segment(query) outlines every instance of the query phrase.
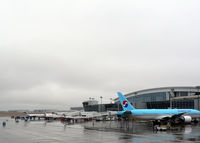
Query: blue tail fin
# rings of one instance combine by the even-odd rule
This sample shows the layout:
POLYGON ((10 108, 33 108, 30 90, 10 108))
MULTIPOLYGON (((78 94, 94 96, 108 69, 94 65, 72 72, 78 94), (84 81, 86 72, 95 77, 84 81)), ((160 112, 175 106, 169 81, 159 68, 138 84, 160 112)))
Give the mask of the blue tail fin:
POLYGON ((125 97, 121 92, 117 92, 119 99, 124 111, 126 111, 135 110, 135 109, 125 97))

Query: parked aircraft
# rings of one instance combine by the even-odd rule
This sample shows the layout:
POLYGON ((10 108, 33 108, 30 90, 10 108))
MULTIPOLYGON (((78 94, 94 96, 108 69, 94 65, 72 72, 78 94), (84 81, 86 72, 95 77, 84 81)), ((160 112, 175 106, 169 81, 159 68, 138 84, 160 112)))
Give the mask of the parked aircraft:
POLYGON ((25 113, 26 115, 26 117, 35 117, 44 118, 45 116, 45 114, 39 113, 34 113, 28 114, 30 113, 25 113))
POLYGON ((119 111, 118 114, 119 115, 132 115, 134 118, 144 120, 161 121, 167 121, 170 123, 175 123, 173 124, 180 123, 188 123, 192 122, 192 119, 195 119, 200 117, 200 111, 192 109, 135 109, 125 97, 122 93, 119 92, 117 93, 120 101, 123 108, 123 111, 119 111))

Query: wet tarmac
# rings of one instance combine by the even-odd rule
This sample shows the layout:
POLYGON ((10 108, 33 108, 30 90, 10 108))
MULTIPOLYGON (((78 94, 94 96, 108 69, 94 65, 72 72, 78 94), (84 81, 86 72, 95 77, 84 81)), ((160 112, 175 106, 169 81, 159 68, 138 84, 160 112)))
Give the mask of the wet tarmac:
POLYGON ((193 125, 189 125, 177 128, 176 130, 166 131, 153 131, 151 125, 147 123, 127 122, 110 121, 102 122, 90 122, 78 124, 64 124, 59 121, 52 122, 38 121, 28 121, 30 122, 20 121, 17 124, 14 119, 6 118, 0 118, 0 124, 1 122, 0 131, 0 141, 3 143, 69 143, 67 142, 74 143, 135 143, 133 142, 140 143, 144 142, 149 143, 161 143, 166 142, 164 143, 179 142, 200 142, 200 124, 193 125), (6 126, 1 125, 6 120, 6 126))

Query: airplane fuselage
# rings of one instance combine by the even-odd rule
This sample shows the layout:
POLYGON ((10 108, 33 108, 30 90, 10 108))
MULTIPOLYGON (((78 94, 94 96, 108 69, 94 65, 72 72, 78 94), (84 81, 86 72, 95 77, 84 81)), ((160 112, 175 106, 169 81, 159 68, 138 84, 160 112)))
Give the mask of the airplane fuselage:
MULTIPOLYGON (((135 118, 145 120, 157 120, 161 119, 165 117, 171 117, 171 116, 176 114, 185 113, 184 116, 191 116, 193 118, 199 117, 200 113, 200 111, 192 109, 134 109, 136 110, 131 110, 132 117, 133 115, 134 117, 135 118)), ((119 115, 123 115, 124 113, 124 111, 119 111, 118 113, 119 115)))

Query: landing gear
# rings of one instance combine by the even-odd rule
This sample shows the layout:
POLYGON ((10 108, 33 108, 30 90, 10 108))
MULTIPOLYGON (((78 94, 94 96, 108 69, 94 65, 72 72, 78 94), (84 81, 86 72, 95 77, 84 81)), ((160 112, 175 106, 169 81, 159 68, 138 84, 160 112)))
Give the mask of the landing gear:
POLYGON ((153 130, 156 131, 165 131, 171 128, 171 123, 168 121, 167 121, 156 120, 152 122, 153 126, 153 130))

